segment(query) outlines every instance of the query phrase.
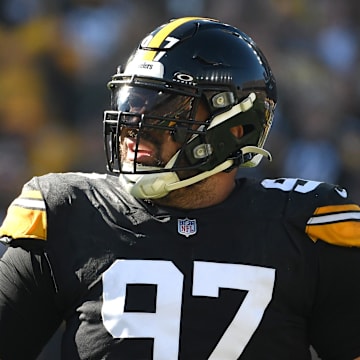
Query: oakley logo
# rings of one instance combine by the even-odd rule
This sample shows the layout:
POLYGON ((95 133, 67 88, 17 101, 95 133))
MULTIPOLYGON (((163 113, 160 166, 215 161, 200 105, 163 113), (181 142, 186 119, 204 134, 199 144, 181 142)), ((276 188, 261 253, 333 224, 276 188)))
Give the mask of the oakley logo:
POLYGON ((183 73, 176 73, 174 76, 174 80, 177 81, 184 83, 191 83, 195 80, 194 79, 191 75, 183 73))

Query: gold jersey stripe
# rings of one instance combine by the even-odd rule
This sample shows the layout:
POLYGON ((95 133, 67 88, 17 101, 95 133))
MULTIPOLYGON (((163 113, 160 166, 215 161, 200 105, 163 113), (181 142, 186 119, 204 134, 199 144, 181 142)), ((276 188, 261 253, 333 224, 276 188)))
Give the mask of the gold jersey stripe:
POLYGON ((47 239, 47 219, 44 200, 43 200, 40 191, 23 191, 19 197, 13 201, 13 202, 9 207, 3 223, 0 228, 0 237, 7 236, 14 239, 27 238, 45 240, 47 239))
MULTIPOLYGON (((188 22, 194 20, 202 20, 207 18, 197 17, 183 17, 185 18, 180 18, 173 21, 169 23, 159 30, 147 45, 147 47, 154 48, 159 48, 162 43, 175 29, 188 22)), ((144 52, 144 55, 143 60, 148 61, 153 61, 153 60, 157 53, 157 51, 151 50, 144 52)))
POLYGON ((311 239, 315 242, 320 239, 321 240, 331 244, 345 246, 353 246, 360 247, 360 222, 352 221, 347 221, 345 222, 340 222, 327 224, 317 225, 308 225, 306 228, 306 232, 311 239))
POLYGON ((320 207, 315 210, 314 215, 318 215, 309 219, 305 231, 311 239, 315 242, 320 239, 331 244, 345 246, 353 246, 360 247, 360 206, 353 204, 347 204, 345 205, 335 205, 320 207))

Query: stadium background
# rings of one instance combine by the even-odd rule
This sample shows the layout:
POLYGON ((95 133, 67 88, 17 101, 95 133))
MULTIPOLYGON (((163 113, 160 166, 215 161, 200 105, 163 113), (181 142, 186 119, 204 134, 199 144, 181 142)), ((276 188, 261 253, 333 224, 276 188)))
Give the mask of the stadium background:
MULTIPOLYGON (((173 17, 196 15, 213 17, 236 26, 252 36, 268 57, 278 82, 279 101, 273 129, 266 146, 274 155, 274 162, 268 163, 264 160, 257 169, 241 170, 240 176, 298 177, 343 184, 350 189, 356 202, 360 202, 360 25, 360 2, 356 0, 152 0, 1 0, 0 8, 0 222, 4 216, 9 203, 19 192, 23 183, 33 176, 51 172, 78 171, 105 171, 102 138, 102 112, 109 104, 109 95, 106 84, 118 65, 122 63, 142 36, 155 27, 173 17)), ((58 336, 38 359, 57 359, 58 336)))

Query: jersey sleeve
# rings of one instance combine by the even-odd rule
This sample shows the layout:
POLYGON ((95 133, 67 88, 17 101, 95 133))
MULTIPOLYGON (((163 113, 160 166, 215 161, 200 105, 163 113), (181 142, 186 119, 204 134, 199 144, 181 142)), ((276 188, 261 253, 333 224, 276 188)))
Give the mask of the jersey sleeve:
POLYGON ((310 326, 310 334, 311 342, 321 359, 342 360, 346 359, 350 360, 360 356, 360 333, 359 329, 360 319, 360 248, 355 248, 335 246, 319 240, 315 245, 316 250, 318 254, 318 275, 317 294, 313 309, 310 326))
POLYGON ((312 215, 308 220, 306 227, 306 232, 313 241, 322 240, 331 244, 345 246, 353 246, 360 247, 360 209, 359 205, 351 203, 346 204, 330 205, 317 207, 312 215))
POLYGON ((310 330, 313 345, 321 359, 331 359, 335 360, 352 359, 360 356, 360 334, 359 330, 360 316, 360 211, 359 205, 352 201, 346 190, 339 187, 327 184, 323 184, 318 194, 318 201, 311 216, 307 220, 305 232, 315 243, 315 247, 318 254, 318 290, 310 330))
POLYGON ((45 254, 26 250, 20 247, 9 247, 0 260, 0 354, 1 360, 20 359, 35 359, 61 323, 61 317, 57 308, 55 298, 55 286, 53 282, 50 269, 45 254))
POLYGON ((47 221, 46 204, 35 177, 29 183, 25 184, 20 195, 10 204, 5 218, 0 228, 0 241, 8 246, 0 261, 0 359, 4 360, 11 359, 35 359, 49 339, 61 323, 61 317, 56 306, 55 285, 48 260, 44 250, 44 245, 47 239, 47 221))
POLYGON ((10 205, 3 223, 0 228, 0 238, 5 244, 15 239, 28 239, 45 241, 47 238, 47 218, 45 201, 41 192, 37 187, 36 179, 34 178, 24 186, 21 193, 10 205))
POLYGON ((314 206, 312 214, 307 219, 305 230, 306 234, 315 242, 321 240, 330 244, 349 247, 360 247, 360 206, 354 202, 349 198, 346 190, 337 186, 326 184, 322 184, 319 188, 319 192, 315 192, 315 196, 317 200, 314 206))

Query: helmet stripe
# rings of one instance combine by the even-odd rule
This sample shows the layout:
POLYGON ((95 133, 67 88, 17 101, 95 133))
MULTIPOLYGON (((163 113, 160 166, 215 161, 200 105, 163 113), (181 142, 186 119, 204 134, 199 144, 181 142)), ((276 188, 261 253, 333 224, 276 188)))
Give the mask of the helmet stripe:
MULTIPOLYGON (((176 29, 182 25, 193 20, 203 20, 208 18, 198 17, 183 17, 170 22, 159 30, 150 41, 147 45, 148 47, 153 48, 159 48, 163 41, 176 29)), ((150 50, 145 52, 143 60, 152 61, 156 55, 157 51, 150 50)))

